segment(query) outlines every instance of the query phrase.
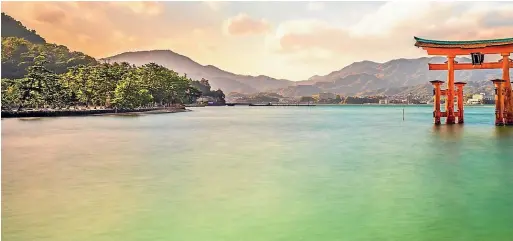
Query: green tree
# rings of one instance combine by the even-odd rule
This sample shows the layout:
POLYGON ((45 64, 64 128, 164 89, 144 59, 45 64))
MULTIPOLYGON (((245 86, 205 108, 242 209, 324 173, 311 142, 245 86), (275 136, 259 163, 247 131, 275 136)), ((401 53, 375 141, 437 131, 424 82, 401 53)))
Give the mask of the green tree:
POLYGON ((35 57, 35 65, 28 67, 28 73, 25 78, 19 80, 16 84, 18 85, 20 97, 19 98, 19 110, 25 106, 44 106, 46 105, 59 107, 63 105, 63 89, 58 79, 58 76, 43 66, 47 60, 42 56, 35 57))
POLYGON ((315 100, 313 97, 309 96, 303 96, 302 98, 301 96, 300 102, 314 102, 315 100))
POLYGON ((215 91, 211 91, 211 87, 207 79, 202 78, 200 81, 190 81, 190 85, 195 88, 199 90, 202 94, 202 96, 206 96, 214 98, 218 104, 219 103, 224 104, 225 102, 225 94, 219 89, 215 91))
POLYGON ((66 46, 44 43, 33 43, 22 38, 16 37, 2 37, 2 77, 11 79, 22 78, 28 73, 28 67, 35 65, 35 58, 39 56, 44 56, 47 61, 44 65, 47 69, 57 74, 66 73, 68 67, 76 66, 81 64, 86 65, 96 65, 97 63, 95 59, 80 52, 71 52, 66 46))
POLYGON ((202 93, 196 88, 190 85, 187 89, 186 92, 187 99, 187 103, 192 103, 196 102, 196 99, 200 97, 202 93))
POLYGON ((334 101, 336 104, 340 104, 342 101, 341 96, 340 95, 336 95, 336 97, 334 101))
POLYGON ((167 101, 172 94, 174 87, 174 81, 175 83, 179 75, 175 72, 171 71, 164 67, 154 63, 150 63, 142 66, 139 68, 139 72, 143 80, 144 80, 143 85, 150 93, 153 97, 155 102, 162 105, 167 101))
POLYGON ((34 30, 30 30, 25 27, 22 23, 16 20, 10 16, 2 12, 1 15, 1 21, 2 25, 1 34, 2 37, 17 37, 22 38, 33 43, 46 43, 45 39, 38 35, 34 30))
POLYGON ((1 82, 1 96, 2 108, 7 108, 9 109, 19 105, 19 98, 20 94, 19 85, 15 84, 20 81, 6 79, 2 79, 1 82))
POLYGON ((147 105, 153 101, 153 96, 151 96, 150 91, 143 88, 143 84, 140 77, 134 72, 124 77, 124 79, 116 86, 113 102, 114 106, 121 108, 125 108, 132 109, 143 106, 147 105))

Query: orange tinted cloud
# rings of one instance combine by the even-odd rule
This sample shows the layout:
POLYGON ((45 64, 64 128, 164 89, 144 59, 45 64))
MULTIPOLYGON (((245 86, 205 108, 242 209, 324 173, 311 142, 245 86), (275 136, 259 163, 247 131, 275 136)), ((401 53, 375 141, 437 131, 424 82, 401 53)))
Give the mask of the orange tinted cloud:
POLYGON ((341 15, 339 10, 350 9, 353 3, 342 3, 338 4, 326 2, 322 4, 302 2, 285 6, 275 2, 230 3, 226 2, 116 2, 81 1, 67 2, 60 1, 47 2, 6 2, 2 3, 2 10, 38 33, 49 42, 68 46, 71 50, 80 51, 98 58, 128 51, 159 49, 169 49, 186 56, 204 65, 210 64, 235 73, 260 75, 265 74, 275 77, 299 80, 307 78, 314 74, 325 74, 356 61, 366 60, 385 61, 395 58, 423 57, 426 53, 414 46, 413 36, 450 40, 510 37, 513 32, 513 4, 486 3, 396 2, 381 3, 359 14, 341 15), (245 36, 243 40, 231 36, 245 36), (228 12, 247 14, 232 15, 228 12), (306 14, 311 19, 304 19, 306 14))
POLYGON ((46 23, 52 24, 56 24, 65 20, 66 16, 66 13, 60 9, 41 9, 40 11, 36 12, 34 16, 35 20, 46 23))
POLYGON ((254 19, 244 13, 242 13, 234 17, 227 19, 225 23, 226 31, 231 35, 246 35, 261 34, 266 32, 270 30, 270 24, 266 20, 262 19, 254 19))
POLYGON ((121 2, 110 2, 110 4, 125 7, 129 9, 135 13, 140 14, 140 13, 150 15, 158 15, 162 13, 164 8, 162 3, 158 2, 149 2, 151 1, 138 2, 132 1, 134 2, 123 2, 119 1, 121 2))
POLYGON ((224 6, 228 4, 228 2, 220 1, 204 1, 203 3, 207 5, 210 9, 214 11, 218 11, 224 6))
POLYGON ((178 45, 183 48, 179 52, 184 52, 196 48, 195 41, 199 41, 193 31, 194 29, 213 28, 208 22, 212 17, 200 9, 190 8, 190 12, 197 12, 202 15, 203 19, 190 18, 191 13, 169 7, 167 14, 163 14, 166 9, 163 2, 2 2, 2 10, 21 22, 30 29, 34 29, 49 42, 65 45, 75 51, 80 51, 95 57, 105 57, 127 51, 147 50, 156 47, 168 49, 173 49, 178 45), (174 41, 164 41, 170 38, 174 41), (169 45, 163 43, 173 43, 169 45))

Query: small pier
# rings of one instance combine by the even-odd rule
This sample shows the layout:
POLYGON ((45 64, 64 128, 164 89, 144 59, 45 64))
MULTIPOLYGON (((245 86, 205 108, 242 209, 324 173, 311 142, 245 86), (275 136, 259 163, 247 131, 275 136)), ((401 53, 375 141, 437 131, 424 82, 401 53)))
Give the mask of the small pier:
POLYGON ((227 106, 234 106, 238 105, 247 106, 316 106, 315 104, 305 103, 226 103, 227 106))

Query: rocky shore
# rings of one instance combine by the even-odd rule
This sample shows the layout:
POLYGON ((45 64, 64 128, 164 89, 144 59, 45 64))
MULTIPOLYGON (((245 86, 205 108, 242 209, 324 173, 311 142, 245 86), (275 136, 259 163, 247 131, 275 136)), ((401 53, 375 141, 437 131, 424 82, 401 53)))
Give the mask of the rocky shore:
POLYGON ((176 106, 174 107, 165 107, 149 108, 127 109, 69 109, 47 110, 43 109, 35 110, 23 110, 19 111, 11 110, 1 110, 1 118, 16 118, 39 117, 48 117, 71 116, 79 116, 102 115, 132 115, 153 114, 172 113, 189 111, 183 106, 176 106))

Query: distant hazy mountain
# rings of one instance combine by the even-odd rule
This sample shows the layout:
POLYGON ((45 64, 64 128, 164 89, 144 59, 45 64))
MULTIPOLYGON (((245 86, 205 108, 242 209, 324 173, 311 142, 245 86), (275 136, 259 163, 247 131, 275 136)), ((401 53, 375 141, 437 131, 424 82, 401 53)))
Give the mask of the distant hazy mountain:
MULTIPOLYGON (((419 93, 431 91, 431 86, 428 81, 437 79, 445 81, 447 78, 447 71, 430 71, 428 68, 428 63, 444 63, 447 59, 440 57, 422 58, 414 59, 396 59, 383 63, 379 63, 368 61, 356 62, 341 69, 324 76, 314 76, 305 81, 296 82, 297 87, 291 87, 275 90, 285 95, 289 93, 300 94, 308 94, 304 91, 300 91, 307 89, 304 85, 314 86, 323 91, 346 95, 366 95, 383 94, 388 95, 399 94, 406 91, 410 91, 414 93, 419 93)), ((489 80, 502 77, 502 70, 468 70, 466 71, 455 71, 455 77, 456 81, 472 82, 483 84, 479 87, 475 84, 469 84, 467 88, 470 91, 476 91, 493 88, 489 80)), ((469 58, 456 58, 459 63, 472 62, 469 58)))
POLYGON ((256 76, 238 75, 220 69, 214 66, 210 65, 203 66, 185 56, 181 55, 169 50, 154 50, 152 51, 128 52, 102 59, 102 60, 114 62, 128 62, 137 65, 141 65, 152 62, 156 63, 173 70, 181 74, 187 74, 187 76, 198 80, 202 78, 208 79, 214 89, 220 88, 226 93, 234 92, 247 93, 251 93, 267 91, 271 89, 283 88, 293 84, 292 81, 276 79, 264 75, 256 76))
MULTIPOLYGON (((375 90, 365 91, 357 94, 359 95, 370 96, 376 96, 374 95, 383 96, 391 96, 395 95, 404 96, 411 94, 422 99, 427 100, 432 98, 432 91, 433 89, 431 83, 425 83, 413 86, 401 87, 383 88, 375 90)), ((493 97, 494 95, 494 88, 491 82, 485 81, 469 81, 464 88, 464 93, 465 95, 469 94, 484 93, 488 96, 493 97)), ((446 88, 444 85, 442 88, 446 88)))
POLYGON ((358 93, 359 95, 370 96, 387 96, 400 95, 405 96, 409 94, 413 94, 415 96, 432 96, 432 87, 431 83, 427 82, 429 83, 419 84, 414 86, 400 87, 396 87, 382 88, 375 90, 369 90, 362 92, 358 93))
MULTIPOLYGON (((343 95, 363 95, 380 93, 389 95, 410 91, 419 93, 429 91, 430 87, 428 81, 437 79, 446 80, 448 71, 428 71, 428 63, 443 63, 446 59, 441 57, 410 59, 397 59, 382 63, 367 61, 356 62, 324 76, 313 76, 307 80, 294 82, 282 79, 277 79, 262 75, 258 76, 239 75, 225 71, 211 65, 204 66, 184 56, 169 50, 154 50, 150 51, 128 52, 106 58, 101 60, 113 62, 127 62, 137 65, 141 65, 152 62, 162 65, 181 74, 185 73, 190 77, 197 80, 203 78, 208 79, 213 89, 221 88, 224 93, 237 92, 250 94, 260 92, 274 92, 286 96, 303 96, 315 94, 321 92, 330 92, 343 95)), ((22 41, 28 41, 32 44, 43 45, 47 42, 33 30, 29 30, 18 21, 2 12, 1 20, 2 26, 2 56, 4 57, 4 50, 15 49, 21 49, 17 51, 11 51, 13 55, 8 58, 2 58, 2 77, 23 77, 28 58, 33 60, 33 56, 38 56, 41 49, 50 52, 44 48, 28 47, 22 41), (19 41, 10 37, 22 38, 25 40, 19 41)), ((501 70, 475 70, 471 71, 456 71, 455 80, 469 82, 466 88, 472 91, 489 91, 494 90, 489 80, 502 77, 501 70)), ((46 48, 54 49, 59 56, 73 59, 73 61, 67 61, 60 71, 56 68, 56 72, 63 72, 67 67, 82 64, 95 63, 94 59, 84 54, 77 52, 70 52, 65 46, 51 45, 47 44, 46 48)), ((470 58, 456 58, 459 63, 470 62, 470 58)))
MULTIPOLYGON (((214 88, 221 88, 225 93, 236 92, 244 93, 273 92, 286 96, 303 96, 315 94, 321 92, 330 92, 345 95, 358 95, 370 93, 375 93, 379 90, 383 92, 397 92, 403 87, 410 87, 427 86, 428 81, 437 79, 447 80, 447 71, 428 71, 428 63, 445 63, 445 58, 439 57, 411 59, 397 59, 382 63, 367 61, 356 62, 324 76, 313 76, 307 80, 294 82, 289 80, 277 79, 266 76, 255 76, 239 75, 225 71, 211 65, 203 66, 187 57, 168 50, 155 50, 153 51, 128 52, 104 59, 115 62, 127 62, 138 65, 154 62, 182 74, 185 73, 193 79, 207 78, 214 88)), ((456 71, 455 76, 456 81, 487 81, 491 79, 501 77, 501 70, 475 70, 471 71, 456 71)), ((470 62, 470 58, 456 58, 459 63, 470 62)))

